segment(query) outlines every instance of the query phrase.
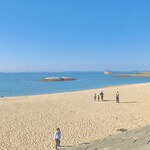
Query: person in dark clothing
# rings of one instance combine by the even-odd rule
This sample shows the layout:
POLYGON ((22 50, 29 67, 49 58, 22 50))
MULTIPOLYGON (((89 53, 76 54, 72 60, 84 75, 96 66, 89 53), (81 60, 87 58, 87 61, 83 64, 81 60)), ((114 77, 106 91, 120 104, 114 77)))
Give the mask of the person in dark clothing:
POLYGON ((98 94, 98 102, 100 100, 100 96, 98 94))
POLYGON ((95 92, 94 99, 96 102, 96 94, 95 92))
POLYGON ((54 136, 55 142, 56 140, 56 150, 58 150, 57 147, 60 147, 60 145, 61 133, 59 128, 55 129, 57 130, 54 136))
POLYGON ((101 100, 103 101, 104 94, 102 90, 100 94, 101 96, 101 100))
POLYGON ((119 103, 119 92, 117 90, 116 97, 116 103, 119 103))

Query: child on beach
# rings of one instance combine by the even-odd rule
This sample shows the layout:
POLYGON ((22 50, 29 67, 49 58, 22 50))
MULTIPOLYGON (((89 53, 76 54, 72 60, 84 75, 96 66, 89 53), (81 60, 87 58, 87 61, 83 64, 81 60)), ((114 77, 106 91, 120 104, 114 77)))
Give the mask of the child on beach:
POLYGON ((56 150, 58 150, 57 147, 60 147, 60 143, 61 135, 60 128, 55 129, 57 130, 55 133, 54 138, 56 142, 56 150))
POLYGON ((98 94, 98 102, 100 100, 100 96, 98 94))
POLYGON ((94 99, 96 102, 96 94, 95 92, 94 99))

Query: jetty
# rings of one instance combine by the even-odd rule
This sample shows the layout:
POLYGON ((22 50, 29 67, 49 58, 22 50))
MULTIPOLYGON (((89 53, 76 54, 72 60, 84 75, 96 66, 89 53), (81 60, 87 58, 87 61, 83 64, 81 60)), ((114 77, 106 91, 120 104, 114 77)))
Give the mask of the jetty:
POLYGON ((139 73, 129 74, 117 74, 112 77, 150 77, 150 72, 141 72, 143 73, 139 73))
POLYGON ((40 81, 48 81, 50 82, 55 81, 66 81, 77 80, 77 79, 69 77, 48 77, 48 78, 37 80, 40 81))

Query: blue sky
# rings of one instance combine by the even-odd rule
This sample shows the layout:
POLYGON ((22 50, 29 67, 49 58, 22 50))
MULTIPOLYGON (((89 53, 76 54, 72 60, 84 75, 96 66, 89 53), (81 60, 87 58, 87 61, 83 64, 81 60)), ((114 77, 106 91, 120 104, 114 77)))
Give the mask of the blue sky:
POLYGON ((145 69, 150 70, 150 6, 150 0, 74 0, 0 0, 0 59, 0 72, 43 71, 101 71, 105 70, 122 71, 143 70, 145 69))

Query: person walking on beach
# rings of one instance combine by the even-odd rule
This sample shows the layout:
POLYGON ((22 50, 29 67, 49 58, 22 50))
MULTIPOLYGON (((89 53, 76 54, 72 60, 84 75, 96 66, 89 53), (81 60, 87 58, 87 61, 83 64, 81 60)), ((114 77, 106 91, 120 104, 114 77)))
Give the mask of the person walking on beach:
POLYGON ((101 95, 101 99, 103 102, 103 98, 104 94, 102 90, 100 94, 101 95))
POLYGON ((56 150, 58 150, 57 147, 60 147, 60 143, 61 135, 60 128, 55 129, 57 130, 55 133, 54 138, 56 142, 56 150))
POLYGON ((95 92, 94 99, 96 102, 96 94, 95 92))
POLYGON ((117 90, 116 97, 116 103, 119 103, 119 92, 117 90))
POLYGON ((100 100, 100 96, 98 94, 98 102, 100 100))

